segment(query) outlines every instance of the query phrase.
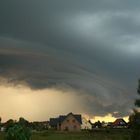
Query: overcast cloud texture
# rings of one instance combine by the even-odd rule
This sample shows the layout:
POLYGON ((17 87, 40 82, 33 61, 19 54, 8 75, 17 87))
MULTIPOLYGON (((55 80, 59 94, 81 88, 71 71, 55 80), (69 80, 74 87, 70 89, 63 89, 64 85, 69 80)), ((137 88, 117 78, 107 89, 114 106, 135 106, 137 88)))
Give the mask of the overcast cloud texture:
POLYGON ((48 88, 63 90, 70 94, 68 91, 73 91, 77 99, 82 97, 82 111, 90 115, 95 115, 104 116, 110 113, 111 114, 116 117, 121 117, 129 115, 133 106, 134 100, 137 96, 136 90, 137 88, 137 82, 140 77, 140 1, 136 0, 64 0, 13 0, 11 1, 1 0, 0 9, 0 69, 1 85, 4 85, 3 79, 9 83, 16 85, 20 84, 24 84, 34 90, 42 90, 48 88))

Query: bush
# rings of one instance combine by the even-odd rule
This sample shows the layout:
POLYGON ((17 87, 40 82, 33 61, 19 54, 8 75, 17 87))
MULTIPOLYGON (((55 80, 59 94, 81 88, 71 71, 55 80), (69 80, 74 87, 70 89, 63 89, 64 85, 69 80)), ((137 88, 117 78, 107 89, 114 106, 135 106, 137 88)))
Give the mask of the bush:
POLYGON ((6 134, 6 135, 5 139, 8 140, 29 140, 31 135, 31 133, 30 129, 24 126, 17 124, 13 125, 15 126, 9 128, 6 134))

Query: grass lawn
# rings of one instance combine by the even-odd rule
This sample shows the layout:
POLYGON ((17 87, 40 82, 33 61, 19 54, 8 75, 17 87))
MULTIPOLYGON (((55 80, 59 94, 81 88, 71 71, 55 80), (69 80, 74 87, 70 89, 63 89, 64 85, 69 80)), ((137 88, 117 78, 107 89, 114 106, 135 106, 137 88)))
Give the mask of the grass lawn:
POLYGON ((2 132, 0 132, 0 140, 4 140, 4 133, 2 132))
MULTIPOLYGON (((127 130, 105 130, 103 131, 87 132, 75 132, 77 133, 64 132, 50 131, 37 133, 33 133, 31 139, 32 140, 130 140, 129 134, 131 133, 127 130)), ((0 140, 4 140, 4 133, 0 133, 0 140)))
POLYGON ((51 132, 37 133, 39 134, 35 133, 33 134, 31 140, 130 140, 130 138, 129 134, 130 134, 128 130, 107 130, 103 131, 97 131, 89 133, 90 132, 79 132, 75 133, 65 132, 51 132))

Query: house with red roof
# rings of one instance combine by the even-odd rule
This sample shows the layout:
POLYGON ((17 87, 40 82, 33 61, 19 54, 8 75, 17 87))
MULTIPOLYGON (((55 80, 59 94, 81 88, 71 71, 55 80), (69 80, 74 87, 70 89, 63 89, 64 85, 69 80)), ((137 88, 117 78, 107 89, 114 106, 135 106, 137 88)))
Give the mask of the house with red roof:
POLYGON ((127 124, 124 119, 120 118, 118 119, 117 119, 112 123, 112 127, 115 128, 127 128, 128 125, 127 124))

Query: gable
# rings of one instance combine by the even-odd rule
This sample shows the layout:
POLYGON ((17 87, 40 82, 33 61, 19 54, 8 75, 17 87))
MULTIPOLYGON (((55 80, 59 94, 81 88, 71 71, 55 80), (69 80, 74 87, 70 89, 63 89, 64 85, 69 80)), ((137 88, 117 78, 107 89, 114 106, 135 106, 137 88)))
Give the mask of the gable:
POLYGON ((112 124, 115 125, 126 125, 126 122, 122 119, 118 119, 112 124))
POLYGON ((71 113, 68 114, 68 115, 64 117, 65 116, 61 117, 60 117, 62 121, 60 122, 63 123, 65 121, 70 121, 68 120, 72 121, 72 120, 80 124, 82 124, 82 122, 81 115, 76 115, 78 114, 75 115, 71 113))
POLYGON ((57 118, 50 118, 50 126, 57 126, 57 124, 61 124, 65 121, 67 120, 71 120, 72 122, 72 120, 80 124, 82 124, 82 120, 81 115, 77 114, 70 113, 67 115, 61 115, 57 118))

